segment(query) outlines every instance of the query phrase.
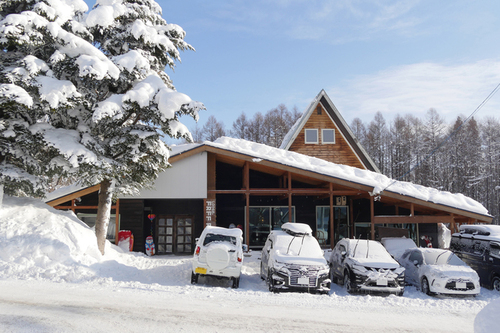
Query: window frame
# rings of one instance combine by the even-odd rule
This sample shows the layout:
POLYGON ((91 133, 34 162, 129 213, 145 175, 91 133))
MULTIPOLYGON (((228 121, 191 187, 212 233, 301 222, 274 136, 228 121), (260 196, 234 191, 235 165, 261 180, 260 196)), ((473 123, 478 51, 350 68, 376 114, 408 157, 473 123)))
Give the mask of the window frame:
POLYGON ((319 144, 319 133, 317 128, 307 128, 305 129, 304 130, 304 143, 307 144, 319 144), (307 132, 309 131, 315 131, 316 135, 316 141, 310 141, 306 140, 308 139, 307 132))
POLYGON ((323 129, 321 129, 321 134, 322 144, 334 144, 336 143, 335 136, 335 129, 325 128, 323 129), (331 142, 325 142, 324 135, 325 131, 332 131, 333 133, 333 141, 331 142))

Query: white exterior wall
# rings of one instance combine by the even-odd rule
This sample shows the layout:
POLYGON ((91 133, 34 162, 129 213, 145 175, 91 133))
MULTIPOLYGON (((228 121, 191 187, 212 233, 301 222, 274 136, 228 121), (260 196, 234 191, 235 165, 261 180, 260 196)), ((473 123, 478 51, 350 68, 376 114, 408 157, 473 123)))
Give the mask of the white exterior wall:
POLYGON ((139 196, 125 196, 119 198, 150 199, 202 199, 207 198, 207 151, 191 156, 173 163, 171 168, 160 174, 154 185, 156 188, 152 190, 146 189, 141 190, 139 196))

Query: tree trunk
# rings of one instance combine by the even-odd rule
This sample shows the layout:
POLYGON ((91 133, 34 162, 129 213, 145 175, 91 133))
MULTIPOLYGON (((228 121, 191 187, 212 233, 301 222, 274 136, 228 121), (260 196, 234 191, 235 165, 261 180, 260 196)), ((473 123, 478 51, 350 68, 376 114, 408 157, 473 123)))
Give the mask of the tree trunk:
POLYGON ((100 252, 104 255, 105 249, 105 244, 110 215, 112 203, 112 195, 111 180, 106 179, 101 182, 100 186, 101 185, 98 197, 98 204, 96 221, 95 226, 95 230, 97 241, 98 248, 100 252))

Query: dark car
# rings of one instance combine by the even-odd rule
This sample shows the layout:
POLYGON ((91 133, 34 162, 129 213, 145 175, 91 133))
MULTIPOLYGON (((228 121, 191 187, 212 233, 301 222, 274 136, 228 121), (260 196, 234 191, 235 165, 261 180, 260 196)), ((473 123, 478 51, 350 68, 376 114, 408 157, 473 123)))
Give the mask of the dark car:
POLYGON ((461 225, 459 233, 453 234, 450 244, 450 249, 467 264, 478 273, 480 280, 480 284, 484 287, 500 291, 500 226, 496 225, 461 225))
POLYGON ((404 294, 405 278, 405 269, 399 265, 379 242, 370 240, 350 239, 345 238, 340 240, 332 251, 329 262, 331 280, 340 284, 344 285, 349 293, 393 294, 400 296, 404 294))

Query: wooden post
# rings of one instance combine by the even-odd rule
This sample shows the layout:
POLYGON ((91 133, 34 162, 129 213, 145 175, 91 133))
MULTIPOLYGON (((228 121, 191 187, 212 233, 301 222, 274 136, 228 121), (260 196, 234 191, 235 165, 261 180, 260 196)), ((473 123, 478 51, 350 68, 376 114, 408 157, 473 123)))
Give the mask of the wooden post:
POLYGON ((356 238, 355 231, 354 219, 353 208, 353 199, 351 198, 349 198, 349 217, 350 227, 351 237, 349 238, 356 238))
POLYGON ((250 225, 249 227, 250 221, 250 214, 249 209, 250 201, 249 168, 249 163, 250 162, 246 161, 245 162, 243 170, 243 185, 245 189, 245 219, 244 236, 245 242, 249 247, 250 245, 250 225))
POLYGON ((292 222, 292 179, 291 172, 288 171, 287 173, 288 181, 288 215, 289 217, 288 222, 292 222))
POLYGON ((330 238, 331 248, 332 250, 335 244, 334 237, 335 234, 334 229, 334 214, 333 205, 334 201, 333 196, 333 185, 331 182, 329 185, 329 189, 330 209, 330 218, 329 216, 330 224, 330 238))
POLYGON ((119 224, 119 207, 120 199, 117 199, 115 207, 115 245, 119 244, 118 243, 119 224))
POLYGON ((370 205, 371 223, 371 240, 375 240, 375 223, 374 202, 374 197, 372 196, 370 196, 370 205))

